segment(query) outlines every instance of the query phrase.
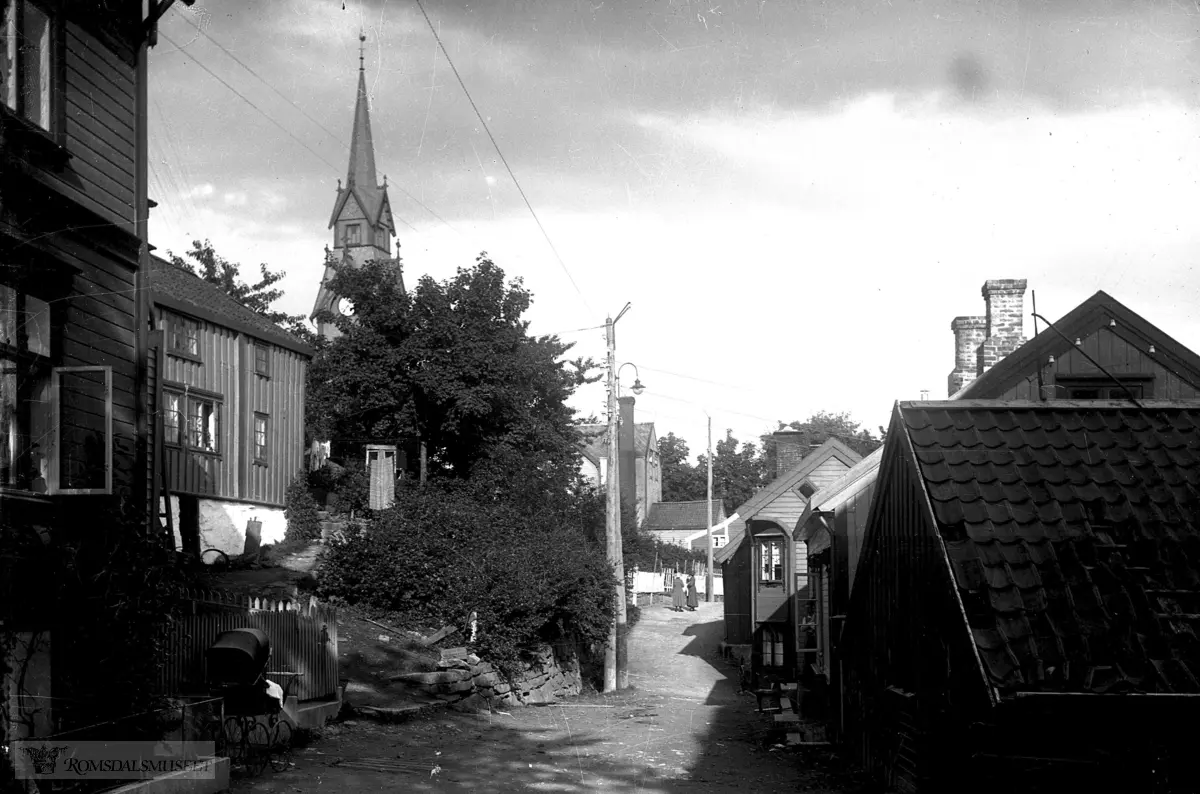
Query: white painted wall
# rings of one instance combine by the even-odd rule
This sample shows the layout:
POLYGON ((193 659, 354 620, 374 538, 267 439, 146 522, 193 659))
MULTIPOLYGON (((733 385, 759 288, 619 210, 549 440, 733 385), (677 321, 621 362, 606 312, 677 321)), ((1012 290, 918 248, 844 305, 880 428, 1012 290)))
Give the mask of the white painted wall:
MULTIPOLYGON (((261 545, 282 543, 286 532, 286 519, 284 509, 224 501, 199 499, 201 550, 216 548, 231 556, 243 554, 245 547, 247 523, 253 518, 261 522, 261 545)), ((179 512, 178 497, 173 496, 171 500, 172 518, 175 529, 175 541, 177 549, 183 548, 179 533, 179 512)))

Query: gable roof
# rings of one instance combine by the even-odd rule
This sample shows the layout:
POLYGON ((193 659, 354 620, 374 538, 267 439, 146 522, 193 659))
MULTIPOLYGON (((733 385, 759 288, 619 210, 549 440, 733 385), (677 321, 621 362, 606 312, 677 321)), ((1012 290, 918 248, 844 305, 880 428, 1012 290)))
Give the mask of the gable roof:
POLYGON ((713 556, 716 563, 722 563, 730 559, 740 546, 748 523, 762 509, 779 496, 796 486, 815 469, 831 457, 839 460, 849 468, 860 460, 861 456, 836 438, 831 437, 806 456, 797 464, 760 490, 735 510, 739 517, 738 521, 730 527, 728 543, 713 556))
MULTIPOLYGON (((606 459, 608 454, 607 424, 584 424, 575 426, 584 437, 584 455, 592 460, 606 459)), ((634 444, 636 457, 645 457, 651 446, 651 439, 655 437, 654 422, 647 423, 635 423, 634 444)))
MULTIPOLYGON (((697 501, 661 502, 651 505, 643 528, 650 530, 707 529, 709 525, 706 521, 707 500, 695 500, 697 501)), ((723 503, 718 499, 713 499, 711 511, 711 525, 717 525, 726 518, 723 503)))
POLYGON ((840 477, 813 495, 804 513, 798 521, 793 533, 794 540, 809 541, 812 531, 807 522, 813 513, 822 512, 830 512, 875 482, 877 478, 884 447, 881 446, 861 460, 840 477))
POLYGON ((979 399, 999 397, 1011 385, 1035 372, 1049 355, 1059 356, 1075 347, 1070 340, 1088 335, 1101 327, 1110 327, 1110 321, 1117 321, 1113 332, 1145 347, 1152 343, 1156 349, 1155 357, 1167 359, 1190 371, 1196 379, 1200 381, 1200 357, 1105 292, 1099 291, 1053 324, 1067 339, 1049 327, 1004 358, 984 374, 965 386, 949 399, 979 399))
POLYGON ((311 348, 263 316, 239 303, 221 289, 157 256, 151 256, 150 292, 155 304, 237 331, 311 358, 314 352, 311 348))
POLYGON ((1119 401, 1060 401, 1048 402, 949 401, 897 404, 891 427, 911 445, 915 466, 962 603, 964 615, 990 683, 1004 694, 1021 691, 1200 693, 1200 440, 1200 404, 1146 400, 1141 410, 1119 401))

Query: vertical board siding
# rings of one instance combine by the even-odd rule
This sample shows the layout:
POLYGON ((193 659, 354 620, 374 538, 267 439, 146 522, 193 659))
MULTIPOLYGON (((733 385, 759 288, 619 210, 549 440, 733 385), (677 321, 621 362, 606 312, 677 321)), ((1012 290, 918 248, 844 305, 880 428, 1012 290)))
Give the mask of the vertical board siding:
POLYGON ((751 642, 752 633, 750 593, 750 552, 751 540, 746 538, 730 560, 723 564, 722 569, 723 580, 726 585, 723 606, 725 620, 726 642, 733 644, 747 644, 751 642))
POLYGON ((134 204, 135 168, 134 159, 136 110, 134 65, 123 61, 78 24, 68 22, 66 26, 65 47, 66 84, 64 113, 66 146, 72 157, 63 174, 51 178, 76 191, 80 203, 131 228, 136 216, 134 204))
MULTIPOLYGON (((195 614, 185 614, 168 628, 165 635, 167 663, 160 673, 159 691, 165 694, 179 694, 189 690, 206 689, 205 653, 221 632, 241 628, 256 628, 266 632, 271 644, 271 658, 267 665, 267 671, 289 671, 301 673, 289 691, 301 701, 336 698, 339 687, 338 652, 338 620, 336 608, 312 603, 202 596, 185 604, 195 614)), ((285 683, 284 679, 275 679, 282 687, 285 683)))
POLYGON ((288 483, 303 469, 304 437, 304 396, 307 362, 306 357, 280 347, 268 346, 271 364, 271 375, 268 379, 253 373, 253 357, 249 356, 249 367, 245 376, 252 379, 250 402, 253 407, 248 410, 247 443, 253 445, 253 412, 262 413, 269 416, 268 462, 266 466, 253 464, 253 449, 248 456, 250 490, 246 498, 279 506, 283 506, 288 483))
POLYGON ((200 320, 190 320, 198 325, 198 346, 200 362, 172 355, 169 346, 171 320, 182 316, 164 309, 161 313, 160 326, 168 345, 163 377, 164 382, 183 385, 222 395, 218 456, 172 446, 166 448, 172 490, 180 493, 236 499, 240 497, 237 485, 237 452, 240 439, 237 366, 240 359, 237 332, 200 320))

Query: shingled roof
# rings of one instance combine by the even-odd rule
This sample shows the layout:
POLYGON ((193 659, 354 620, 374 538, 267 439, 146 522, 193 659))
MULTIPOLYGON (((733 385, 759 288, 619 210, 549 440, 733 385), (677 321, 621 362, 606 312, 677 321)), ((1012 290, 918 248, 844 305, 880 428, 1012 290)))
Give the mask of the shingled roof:
POLYGON ((206 321, 242 332, 259 339, 310 357, 314 354, 312 349, 258 313, 240 304, 221 289, 159 257, 151 256, 151 296, 156 304, 206 321))
MULTIPOLYGON (((651 505, 645 523, 645 529, 652 530, 707 529, 710 524, 705 522, 707 500, 696 500, 698 501, 661 502, 651 505)), ((712 503, 711 525, 717 525, 726 518, 722 500, 714 499, 712 503)))
POLYGON ((1020 691, 1200 693, 1200 404, 1145 402, 1141 410, 1126 402, 1013 403, 962 401, 897 404, 900 422, 910 441, 972 636, 992 684, 1005 694, 1020 691))

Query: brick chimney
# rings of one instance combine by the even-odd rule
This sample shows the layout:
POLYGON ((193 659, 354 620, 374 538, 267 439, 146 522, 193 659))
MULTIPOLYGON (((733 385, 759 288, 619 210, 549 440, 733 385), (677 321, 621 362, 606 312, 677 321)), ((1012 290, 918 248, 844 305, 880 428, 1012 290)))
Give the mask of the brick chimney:
POLYGON ((987 337, 978 348, 976 376, 980 376, 1026 341, 1023 334, 1023 317, 1024 295, 1027 284, 1026 279, 987 280, 981 289, 986 305, 987 337))
POLYGON ((618 398, 619 404, 618 452, 619 458, 619 491, 622 503, 626 503, 635 508, 637 507, 635 429, 634 410, 635 398, 630 396, 622 396, 618 398))
POLYGON ((982 316, 960 316, 953 320, 950 327, 955 336, 955 366, 948 378, 948 396, 952 396, 975 379, 977 367, 977 351, 986 338, 987 318, 982 316))
POLYGON ((772 433, 776 448, 774 478, 778 477, 797 465, 806 455, 810 451, 805 434, 799 431, 791 430, 785 430, 772 433))

